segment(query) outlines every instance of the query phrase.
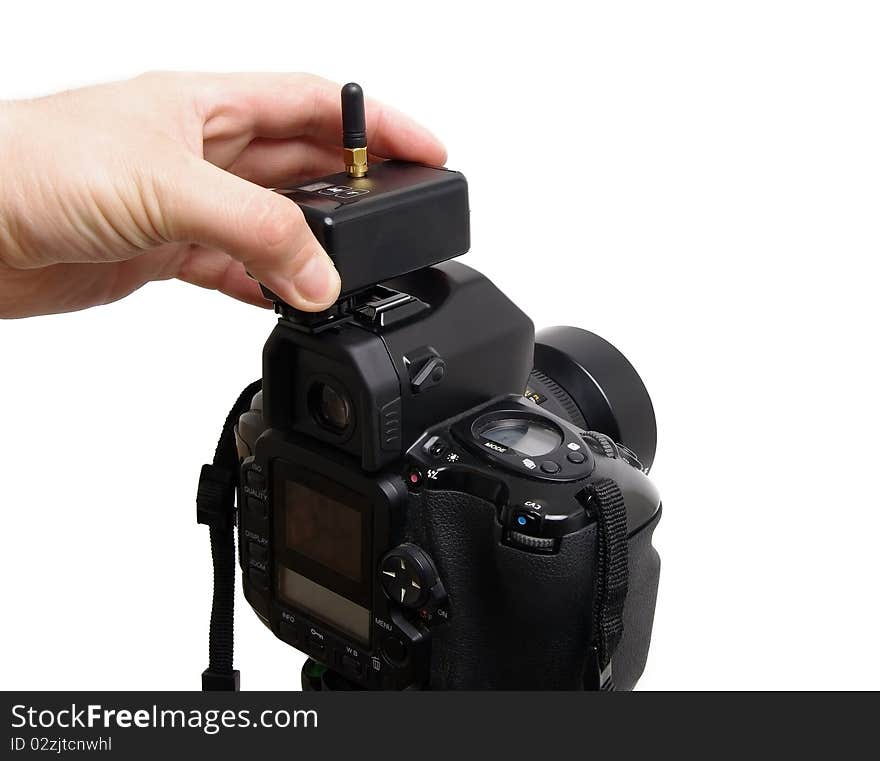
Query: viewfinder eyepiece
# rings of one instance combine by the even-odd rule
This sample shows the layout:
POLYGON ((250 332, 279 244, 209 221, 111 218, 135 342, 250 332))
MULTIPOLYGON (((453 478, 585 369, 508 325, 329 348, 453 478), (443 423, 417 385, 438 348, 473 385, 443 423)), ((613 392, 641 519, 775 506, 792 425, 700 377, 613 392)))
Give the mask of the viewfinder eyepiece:
POLYGON ((352 421, 352 403, 346 394, 328 383, 318 382, 312 386, 309 392, 309 406, 314 417, 321 426, 333 433, 341 434, 348 429, 352 421))

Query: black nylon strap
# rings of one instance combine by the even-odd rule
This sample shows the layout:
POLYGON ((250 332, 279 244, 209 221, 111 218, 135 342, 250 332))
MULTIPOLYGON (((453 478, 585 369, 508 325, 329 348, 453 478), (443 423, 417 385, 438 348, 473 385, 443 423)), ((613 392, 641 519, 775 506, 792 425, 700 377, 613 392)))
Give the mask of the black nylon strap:
POLYGON ((600 675, 600 686, 604 689, 612 689, 610 667, 612 656, 623 634, 623 610, 628 588, 628 555, 626 511, 623 496, 618 485, 612 479, 602 479, 591 485, 591 505, 594 509, 598 525, 597 578, 593 610, 593 639, 600 675))
POLYGON ((233 669, 235 568, 234 509, 234 490, 239 480, 239 459, 235 441, 235 427, 240 416, 249 409, 253 396, 262 388, 259 379, 244 389, 229 412, 225 422, 216 448, 212 465, 203 467, 198 490, 197 505, 199 522, 209 525, 213 570, 213 595, 209 639, 209 667, 202 673, 202 689, 206 691, 223 690, 239 690, 239 672, 233 669))

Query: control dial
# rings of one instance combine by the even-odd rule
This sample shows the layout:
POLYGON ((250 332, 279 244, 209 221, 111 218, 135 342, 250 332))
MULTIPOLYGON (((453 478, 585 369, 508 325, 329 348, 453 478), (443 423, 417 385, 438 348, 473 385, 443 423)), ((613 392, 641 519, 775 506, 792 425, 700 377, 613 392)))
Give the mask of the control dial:
POLYGON ((389 551, 382 560, 379 567, 379 576, 384 592, 394 603, 410 609, 420 608, 428 602, 439 581, 437 572, 432 560, 422 549, 412 543, 405 543, 389 551))
POLYGON ((614 459, 618 458, 618 449, 613 440, 605 434, 595 431, 588 431, 582 436, 590 448, 595 452, 609 458, 614 459))

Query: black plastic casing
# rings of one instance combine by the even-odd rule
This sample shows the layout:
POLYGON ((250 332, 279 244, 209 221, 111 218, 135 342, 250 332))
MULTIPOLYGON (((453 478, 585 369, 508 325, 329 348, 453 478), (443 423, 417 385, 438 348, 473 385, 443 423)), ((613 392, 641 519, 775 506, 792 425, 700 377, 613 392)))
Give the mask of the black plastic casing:
POLYGON ((354 319, 316 334, 281 319, 265 344, 263 356, 264 419, 269 427, 309 436, 353 456, 357 465, 370 473, 400 459, 410 444, 427 428, 444 419, 500 394, 521 393, 531 372, 534 334, 533 322, 484 276, 459 262, 448 262, 389 281, 384 285, 417 298, 425 308, 407 320, 380 326, 367 320, 354 319), (329 431, 316 419, 309 403, 309 389, 320 383, 329 383, 345 391, 353 405, 352 425, 340 434, 329 431), (429 354, 444 361, 444 378, 430 387, 417 390, 412 383, 413 373, 429 354))
POLYGON ((341 277, 343 297, 378 283, 465 254, 470 245, 467 181, 462 174, 451 170, 398 161, 387 161, 371 165, 368 174, 362 178, 352 178, 343 172, 316 179, 296 188, 276 191, 288 197, 299 205, 311 230, 332 259, 341 277))
MULTIPOLYGON (((252 455, 243 461, 239 517, 239 556, 245 597, 262 621, 278 638, 304 652, 357 684, 371 689, 396 690, 423 685, 430 670, 430 635, 425 628, 414 624, 398 612, 375 580, 375 570, 385 552, 400 542, 409 499, 403 480, 395 470, 367 475, 354 466, 350 457, 304 437, 292 436, 277 430, 268 430, 258 439, 252 455), (369 503, 363 525, 366 542, 365 557, 369 570, 361 595, 354 602, 370 610, 370 636, 368 642, 359 641, 307 612, 287 604, 279 593, 279 573, 283 565, 283 537, 279 536, 283 500, 277 489, 280 480, 298 473, 324 477, 361 496, 369 503), (405 658, 398 662, 389 661, 385 651, 391 638, 404 644, 405 658), (263 489, 254 489, 247 485, 249 472, 263 475, 263 489)), ((329 588, 331 580, 318 576, 319 583, 329 588)))

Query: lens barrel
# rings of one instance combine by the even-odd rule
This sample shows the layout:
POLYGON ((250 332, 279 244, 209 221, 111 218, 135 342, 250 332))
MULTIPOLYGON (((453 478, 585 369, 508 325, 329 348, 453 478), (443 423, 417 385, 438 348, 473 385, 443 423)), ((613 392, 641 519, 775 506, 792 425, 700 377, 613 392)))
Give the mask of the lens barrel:
POLYGON ((575 327, 562 326, 544 329, 535 336, 534 368, 529 381, 530 390, 546 398, 542 405, 548 410, 587 430, 595 430, 606 434, 635 453, 645 470, 649 469, 654 459, 657 440, 656 420, 652 403, 642 380, 624 355, 611 344, 593 333, 575 327))

